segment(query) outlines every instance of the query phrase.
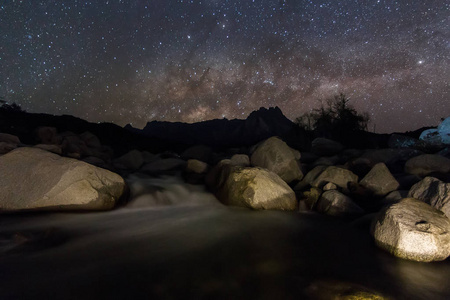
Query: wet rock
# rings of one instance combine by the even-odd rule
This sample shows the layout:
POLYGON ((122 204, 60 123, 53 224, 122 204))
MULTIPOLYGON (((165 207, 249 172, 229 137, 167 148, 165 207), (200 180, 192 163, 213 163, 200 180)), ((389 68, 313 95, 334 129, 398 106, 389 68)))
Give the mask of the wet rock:
POLYGON ((355 203, 354 203, 352 199, 336 190, 331 190, 329 191, 325 191, 321 196, 317 204, 316 210, 321 213, 333 216, 344 217, 355 216, 364 213, 364 210, 355 203))
POLYGON ((0 177, 0 210, 10 211, 23 210, 105 210, 112 209, 120 198, 124 195, 126 188, 124 180, 118 175, 109 171, 76 160, 65 158, 41 149, 24 147, 16 149, 0 158, 0 168, 4 174, 0 177))
POLYGON ((445 183, 436 178, 432 177, 426 177, 421 181, 414 185, 410 190, 408 196, 422 201, 443 212, 450 218, 450 183, 445 183))
POLYGON ((360 186, 361 185, 371 191, 376 196, 383 196, 393 191, 398 189, 400 185, 392 175, 389 170, 384 163, 377 163, 371 170, 360 182, 360 186))
POLYGON ((319 156, 331 156, 335 155, 339 153, 344 149, 343 145, 335 141, 324 138, 317 138, 312 141, 311 148, 311 152, 319 156))
POLYGON ((289 183, 295 180, 302 180, 303 175, 300 169, 299 164, 295 157, 293 150, 282 140, 276 137, 272 137, 259 144, 251 156, 251 163, 253 166, 265 168, 275 173, 288 183, 289 183))
POLYGON ((312 182, 312 186, 321 188, 327 184, 327 183, 331 182, 342 188, 346 189, 349 182, 358 183, 358 176, 348 170, 341 168, 333 166, 329 166, 312 182))
POLYGON ((450 159, 438 155, 430 154, 419 155, 408 160, 405 165, 405 173, 412 174, 420 176, 427 176, 433 173, 450 173, 450 159))
POLYGON ((252 168, 234 167, 230 166, 223 178, 223 182, 219 188, 217 195, 220 201, 226 205, 241 206, 259 210, 263 209, 280 210, 295 210, 297 207, 297 202, 294 191, 276 174, 263 168, 252 168))
POLYGON ((445 260, 450 254, 450 220, 440 211, 421 201, 411 198, 405 198, 399 202, 383 209, 378 213, 371 226, 371 232, 377 245, 383 249, 398 257, 410 260, 425 262, 445 260))

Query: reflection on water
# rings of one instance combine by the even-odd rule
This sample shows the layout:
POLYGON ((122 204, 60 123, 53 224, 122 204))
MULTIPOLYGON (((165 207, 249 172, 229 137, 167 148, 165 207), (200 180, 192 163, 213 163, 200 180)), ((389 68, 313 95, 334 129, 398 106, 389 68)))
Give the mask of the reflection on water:
POLYGON ((157 299, 325 299, 334 292, 356 287, 380 293, 393 299, 450 299, 450 289, 447 285, 450 277, 450 261, 429 264, 410 262, 398 259, 375 248, 368 233, 368 222, 351 223, 310 213, 295 213, 262 211, 258 212, 223 206, 201 188, 185 184, 174 178, 156 179, 132 177, 129 181, 134 200, 126 207, 111 212, 78 214, 56 213, 1 216, 0 225, 0 299, 105 299, 157 299))

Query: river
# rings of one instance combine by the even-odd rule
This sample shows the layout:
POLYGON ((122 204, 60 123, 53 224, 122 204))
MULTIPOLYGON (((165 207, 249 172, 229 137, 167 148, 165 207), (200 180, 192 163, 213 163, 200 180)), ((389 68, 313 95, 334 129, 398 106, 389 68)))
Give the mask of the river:
POLYGON ((450 299, 450 261, 431 263, 417 263, 396 258, 376 248, 369 234, 369 218, 347 221, 308 212, 255 211, 223 206, 210 194, 198 186, 188 185, 175 177, 151 178, 132 176, 127 179, 134 199, 128 205, 109 212, 81 213, 35 213, 2 215, 0 219, 0 299, 279 299, 327 299, 327 291, 340 286, 359 287, 379 293, 391 299, 450 299))

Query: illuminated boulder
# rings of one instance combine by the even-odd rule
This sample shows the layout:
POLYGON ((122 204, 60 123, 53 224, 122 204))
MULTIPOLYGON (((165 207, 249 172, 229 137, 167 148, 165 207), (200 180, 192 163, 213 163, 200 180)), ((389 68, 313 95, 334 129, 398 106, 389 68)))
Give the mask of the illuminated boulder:
POLYGON ((251 164, 256 167, 260 167, 265 168, 275 173, 288 183, 289 183, 295 180, 301 180, 303 176, 299 166, 298 159, 300 159, 300 154, 298 151, 291 148, 283 141, 276 137, 272 137, 259 144, 251 156, 251 164))
POLYGON ((372 223, 371 232, 375 240, 376 245, 396 256, 405 259, 424 262, 441 261, 450 256, 450 220, 440 211, 421 201, 411 198, 405 198, 399 202, 383 209, 378 214, 372 223))
POLYGON ((234 167, 230 165, 224 167, 222 171, 221 177, 218 181, 220 185, 218 191, 217 196, 221 202, 227 205, 246 207, 259 210, 295 210, 298 206, 294 191, 276 174, 263 168, 252 168, 234 167))
POLYGON ((41 149, 24 147, 17 149, 0 157, 0 168, 2 172, 0 179, 0 210, 6 211, 29 210, 105 210, 112 209, 120 198, 124 195, 127 188, 123 179, 118 175, 107 170, 73 159, 63 157, 41 149))

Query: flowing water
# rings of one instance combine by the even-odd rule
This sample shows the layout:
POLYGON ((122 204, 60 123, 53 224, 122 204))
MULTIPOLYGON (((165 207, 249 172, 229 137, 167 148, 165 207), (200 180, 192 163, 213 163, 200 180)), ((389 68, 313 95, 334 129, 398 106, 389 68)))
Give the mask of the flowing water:
POLYGON ((197 186, 187 185, 175 177, 151 178, 132 176, 128 178, 134 200, 126 206, 110 212, 92 213, 50 213, 3 215, 0 219, 0 299, 266 299, 329 299, 333 290, 348 287, 373 291, 392 299, 450 299, 450 261, 431 263, 418 263, 398 259, 376 248, 369 234, 369 222, 367 218, 354 222, 344 221, 312 213, 258 211, 222 206, 214 197, 197 186))

